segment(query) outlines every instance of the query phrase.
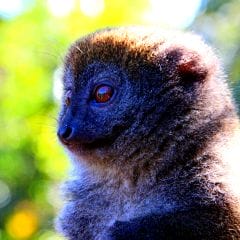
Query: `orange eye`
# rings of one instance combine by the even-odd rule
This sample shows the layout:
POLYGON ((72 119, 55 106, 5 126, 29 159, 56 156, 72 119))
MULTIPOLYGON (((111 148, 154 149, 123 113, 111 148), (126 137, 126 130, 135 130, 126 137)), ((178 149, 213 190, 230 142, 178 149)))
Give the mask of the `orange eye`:
POLYGON ((70 90, 69 90, 66 92, 65 101, 66 106, 69 106, 71 103, 71 95, 72 95, 70 90))
POLYGON ((112 87, 111 87, 107 85, 101 85, 97 87, 94 93, 94 99, 95 99, 97 103, 104 103, 110 100, 113 94, 113 90, 112 87))

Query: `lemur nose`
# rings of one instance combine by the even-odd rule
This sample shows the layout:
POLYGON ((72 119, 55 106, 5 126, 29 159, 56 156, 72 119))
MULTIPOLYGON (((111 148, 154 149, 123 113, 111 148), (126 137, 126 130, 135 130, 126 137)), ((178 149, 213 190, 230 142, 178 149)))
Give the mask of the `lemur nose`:
POLYGON ((62 126, 60 127, 59 128, 57 134, 60 140, 65 143, 68 143, 72 141, 74 136, 73 132, 73 128, 69 126, 62 126))

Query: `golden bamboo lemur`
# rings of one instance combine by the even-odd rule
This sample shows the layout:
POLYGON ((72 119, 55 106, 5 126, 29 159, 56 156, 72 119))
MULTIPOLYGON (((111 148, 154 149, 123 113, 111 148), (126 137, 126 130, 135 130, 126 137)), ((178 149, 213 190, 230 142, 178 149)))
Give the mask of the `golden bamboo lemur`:
POLYGON ((74 178, 67 183, 65 189, 68 200, 57 221, 57 229, 69 239, 98 240, 142 240, 179 239, 199 240, 240 239, 240 158, 239 123, 234 104, 217 58, 209 47, 198 37, 188 33, 166 32, 150 28, 128 27, 101 30, 78 40, 70 48, 65 59, 63 80, 64 86, 63 104, 59 119, 58 136, 72 158, 75 167, 74 178))

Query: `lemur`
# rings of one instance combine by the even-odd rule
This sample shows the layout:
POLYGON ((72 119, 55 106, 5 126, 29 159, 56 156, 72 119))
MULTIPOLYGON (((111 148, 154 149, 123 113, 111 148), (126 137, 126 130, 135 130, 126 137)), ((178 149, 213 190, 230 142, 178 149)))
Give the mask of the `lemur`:
POLYGON ((67 239, 100 240, 201 240, 240 239, 240 147, 239 120, 234 102, 217 56, 210 47, 203 42, 200 37, 190 33, 164 31, 147 27, 121 27, 100 30, 77 40, 69 49, 65 57, 63 79, 64 91, 61 111, 59 117, 58 137, 70 156, 74 167, 73 177, 65 184, 65 189, 67 201, 57 220, 57 228, 67 239))

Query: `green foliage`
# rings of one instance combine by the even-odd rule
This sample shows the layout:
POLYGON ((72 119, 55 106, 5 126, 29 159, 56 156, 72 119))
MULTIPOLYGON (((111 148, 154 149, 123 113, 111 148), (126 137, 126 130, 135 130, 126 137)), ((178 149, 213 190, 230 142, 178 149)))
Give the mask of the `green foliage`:
MULTIPOLYGON (((105 8, 103 13, 93 17, 86 16, 81 12, 77 1, 74 9, 69 15, 62 17, 54 17, 47 8, 46 1, 37 0, 28 6, 19 16, 9 19, 0 18, 0 145, 0 240, 19 239, 61 239, 53 230, 53 218, 61 205, 58 193, 59 184, 66 176, 68 168, 68 162, 65 155, 56 138, 57 114, 58 105, 53 93, 53 75, 57 67, 61 65, 63 56, 69 44, 78 37, 102 27, 144 23, 142 16, 147 6, 148 0, 117 1, 105 0, 105 8)), ((230 74, 236 97, 240 99, 239 95, 240 83, 240 48, 239 44, 240 34, 238 30, 240 23, 239 13, 240 5, 239 0, 231 1, 209 1, 209 7, 199 15, 192 28, 203 33, 207 39, 219 48, 225 60, 225 64, 230 74)))

